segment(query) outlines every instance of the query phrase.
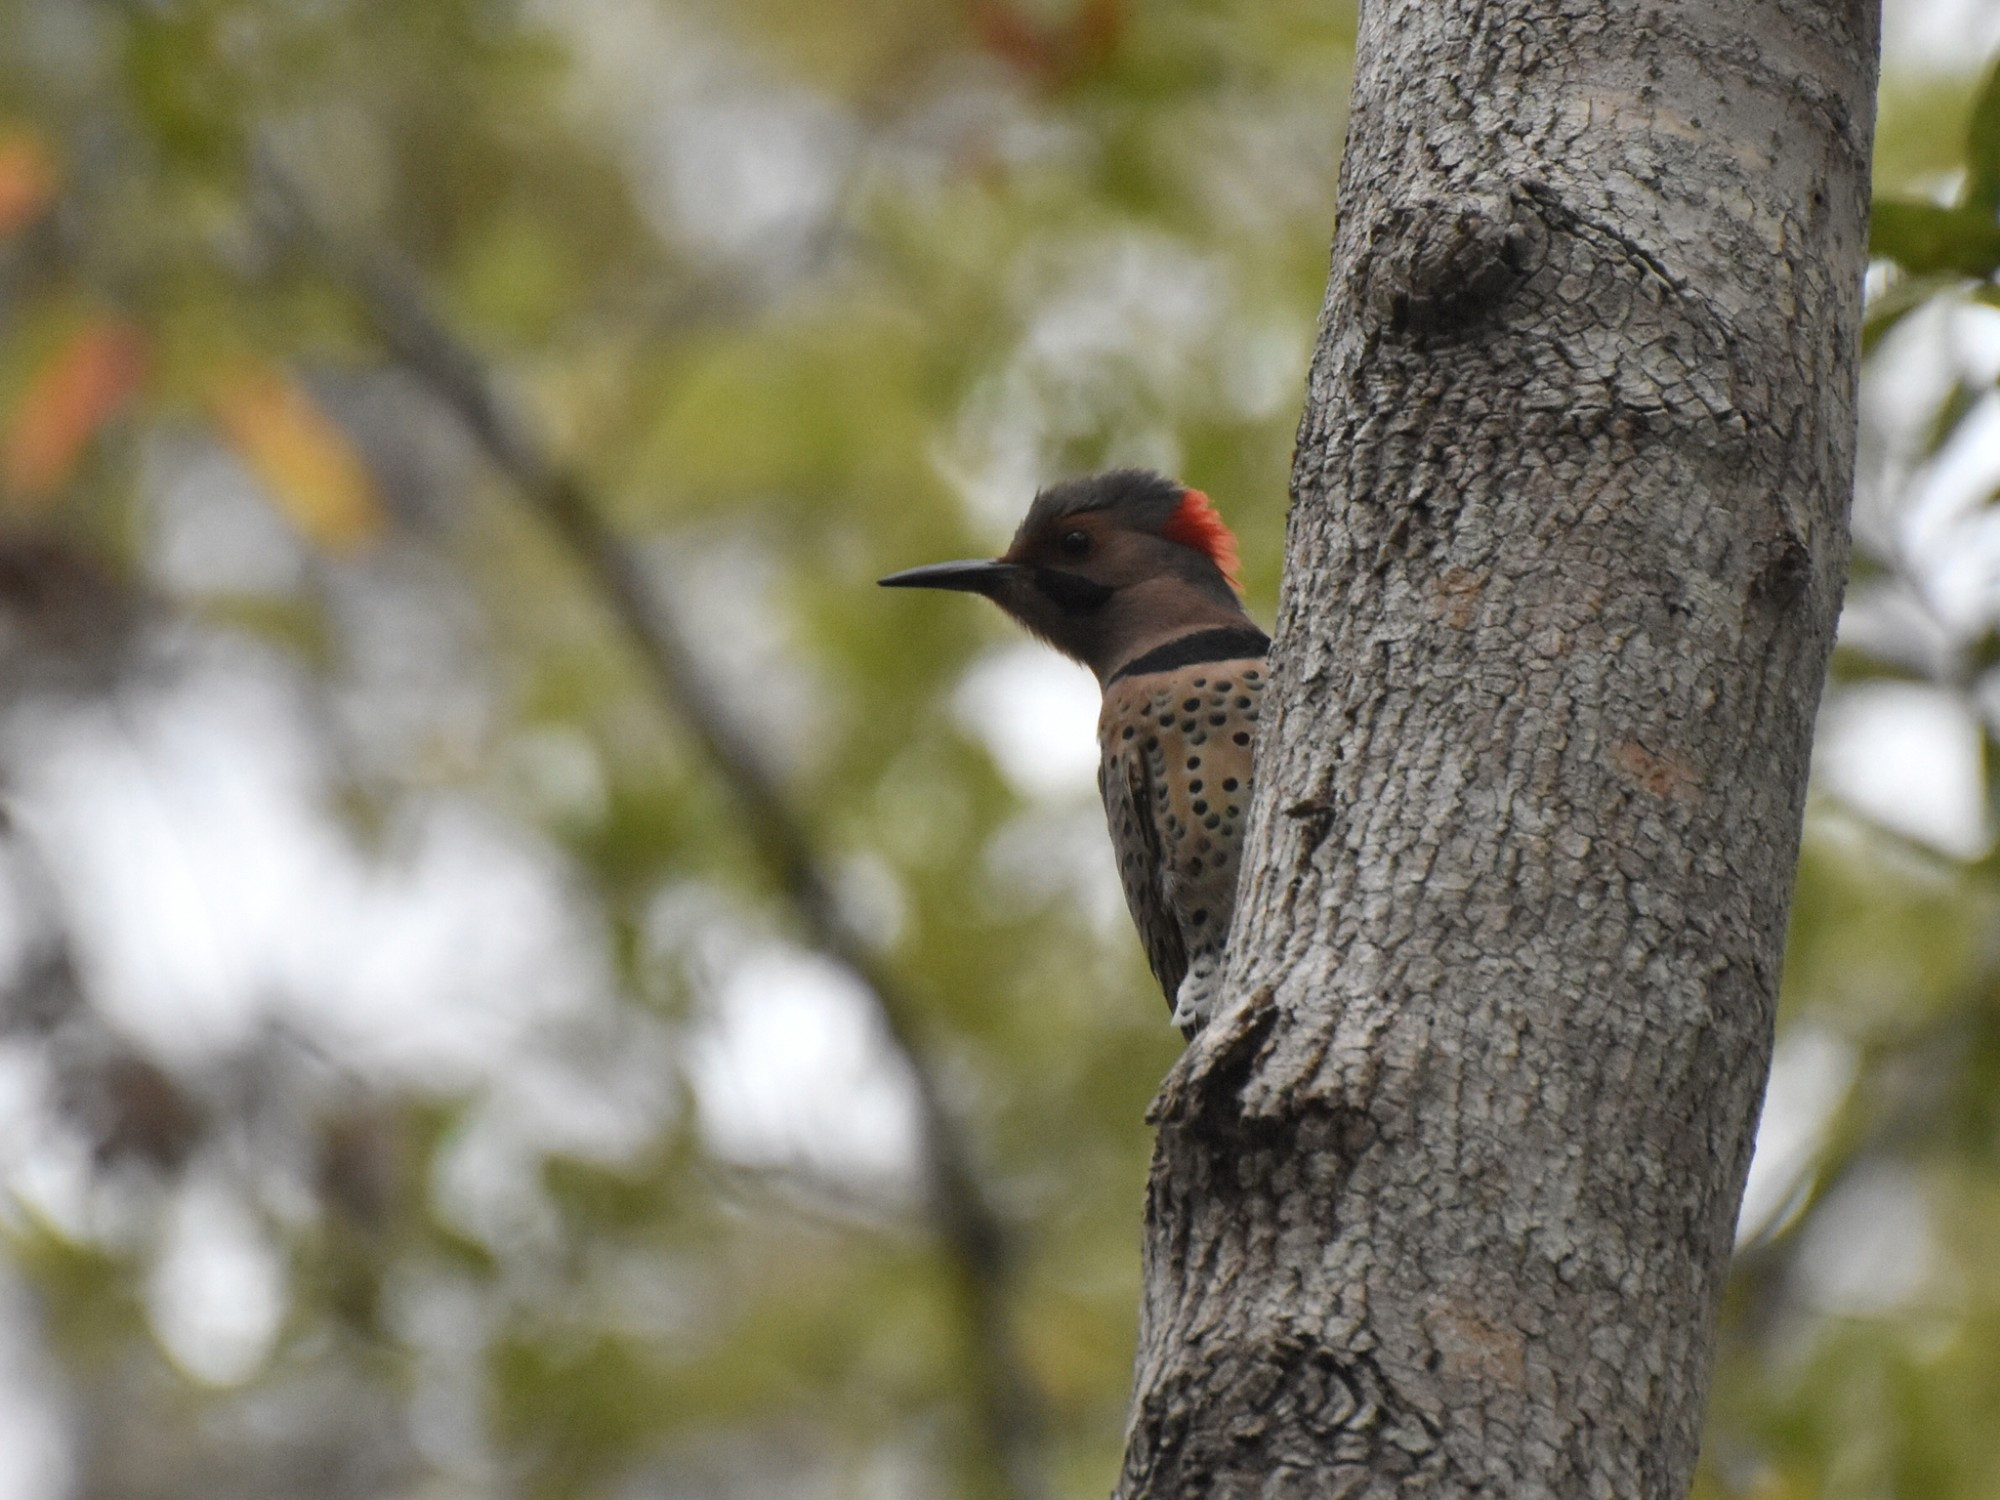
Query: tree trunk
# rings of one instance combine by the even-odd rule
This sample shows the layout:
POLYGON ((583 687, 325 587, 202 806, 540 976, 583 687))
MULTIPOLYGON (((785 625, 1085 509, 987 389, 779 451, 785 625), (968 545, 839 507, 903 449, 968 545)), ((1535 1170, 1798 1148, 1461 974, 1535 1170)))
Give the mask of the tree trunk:
POLYGON ((1163 1089, 1148 1206, 1142 1335, 1121 1496, 1682 1496, 1697 1452, 1714 1320, 1764 1082, 1814 718, 1843 584, 1878 25, 1875 0, 1364 0, 1332 273, 1300 438, 1272 694, 1224 1006, 1163 1089))

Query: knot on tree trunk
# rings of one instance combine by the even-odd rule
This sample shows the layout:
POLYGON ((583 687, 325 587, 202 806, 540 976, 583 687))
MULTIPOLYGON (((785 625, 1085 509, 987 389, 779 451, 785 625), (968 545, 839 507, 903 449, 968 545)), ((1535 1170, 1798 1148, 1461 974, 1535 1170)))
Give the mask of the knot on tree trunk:
POLYGON ((1496 321, 1511 293, 1533 272, 1545 249, 1546 231, 1540 219, 1510 196, 1483 195, 1419 200, 1386 210, 1373 227, 1363 265, 1360 299, 1369 317, 1392 334, 1422 340, 1464 337, 1496 321))

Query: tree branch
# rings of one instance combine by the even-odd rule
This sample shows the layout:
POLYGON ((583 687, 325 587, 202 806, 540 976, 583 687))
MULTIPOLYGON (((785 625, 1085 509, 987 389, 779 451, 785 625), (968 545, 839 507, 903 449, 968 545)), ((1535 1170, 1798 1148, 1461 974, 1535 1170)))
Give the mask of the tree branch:
POLYGON ((800 817, 744 728, 729 712, 653 582, 611 527, 584 481, 550 456, 528 421, 508 402, 477 353, 439 316, 414 273, 378 253, 365 255, 335 239, 287 175, 266 157, 260 175, 276 210, 274 229, 304 249, 353 293, 384 346, 455 414, 529 509, 563 545, 603 601, 640 661, 655 696, 692 736, 738 805, 748 839, 793 909, 809 943, 864 988, 914 1083, 926 1196, 937 1235, 954 1272, 969 1350, 979 1427, 998 1491, 1013 1500, 1041 1497, 1041 1404, 1008 1327, 1009 1249, 1005 1229, 977 1177, 966 1140, 920 1038, 919 1004, 848 918, 800 817))

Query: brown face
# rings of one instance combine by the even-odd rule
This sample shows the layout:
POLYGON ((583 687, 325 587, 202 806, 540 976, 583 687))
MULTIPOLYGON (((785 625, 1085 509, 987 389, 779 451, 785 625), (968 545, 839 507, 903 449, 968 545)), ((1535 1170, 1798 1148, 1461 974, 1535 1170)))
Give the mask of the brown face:
POLYGON ((1056 518, 1031 530, 1024 526, 1000 561, 1029 566, 1076 569, 1085 565, 1102 546, 1107 529, 1103 514, 1087 512, 1056 518))
POLYGON ((1024 529, 996 565, 1004 572, 989 595, 1022 624, 1060 650, 1104 674, 1136 650, 1139 644, 1181 624, 1242 618, 1238 600, 1208 558, 1153 531, 1134 528, 1115 512, 1083 510, 1042 519, 1024 529))
POLYGON ((1140 518, 1107 508, 1063 508, 1067 513, 1032 515, 999 559, 940 564, 908 570, 881 581, 888 586, 954 589, 985 594, 1032 632, 1104 676, 1142 643, 1182 625, 1242 620, 1240 603, 1210 558, 1149 528, 1130 524, 1140 518))
MULTIPOLYGON (((1000 563, 1083 580, 1114 590, 1160 571, 1162 539, 1121 527, 1105 512, 1083 512, 1052 518, 1031 530, 1024 528, 1000 559, 1000 563)), ((1053 591, 1060 595, 1063 586, 1058 583, 1053 591)))
POLYGON ((1104 618, 1131 560, 1119 567, 1120 554, 1131 552, 1125 537, 1102 516, 1076 515, 1018 534, 1012 546, 998 559, 937 564, 906 570, 881 580, 884 586, 938 588, 980 593, 990 598, 1023 625, 1068 654, 1089 661, 1102 634, 1104 618))

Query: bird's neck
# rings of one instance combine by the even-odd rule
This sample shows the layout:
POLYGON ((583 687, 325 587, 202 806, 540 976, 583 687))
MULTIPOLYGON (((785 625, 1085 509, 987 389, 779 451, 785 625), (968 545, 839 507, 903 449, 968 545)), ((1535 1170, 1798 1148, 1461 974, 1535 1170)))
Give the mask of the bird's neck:
MULTIPOLYGON (((1243 633, 1245 646, 1263 634, 1242 608, 1205 599, 1185 600, 1170 614, 1138 614, 1109 642, 1109 648, 1088 663, 1103 687, 1138 661, 1171 648, 1175 642, 1219 632, 1243 633)), ((1243 649, 1232 651, 1234 655, 1258 654, 1262 652, 1243 649)))

